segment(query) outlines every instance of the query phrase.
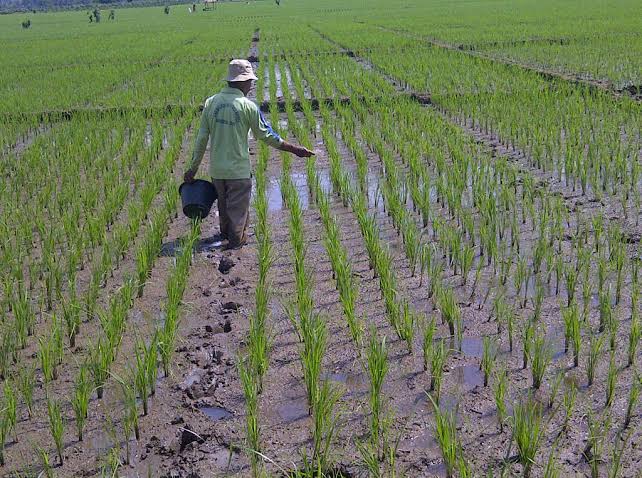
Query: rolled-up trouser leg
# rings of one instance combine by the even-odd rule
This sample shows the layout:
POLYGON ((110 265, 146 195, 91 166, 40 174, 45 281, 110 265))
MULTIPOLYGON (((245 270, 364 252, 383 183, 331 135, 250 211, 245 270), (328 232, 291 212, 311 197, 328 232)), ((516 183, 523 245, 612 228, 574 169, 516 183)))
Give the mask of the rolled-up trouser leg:
MULTIPOLYGON (((226 232, 230 247, 236 247, 245 244, 246 240, 246 230, 249 220, 249 210, 251 194, 251 179, 242 179, 222 180, 224 184, 222 188, 225 192, 223 202, 225 214, 225 220, 221 215, 221 225, 225 224, 226 232)), ((217 193, 220 187, 217 185, 217 193)))

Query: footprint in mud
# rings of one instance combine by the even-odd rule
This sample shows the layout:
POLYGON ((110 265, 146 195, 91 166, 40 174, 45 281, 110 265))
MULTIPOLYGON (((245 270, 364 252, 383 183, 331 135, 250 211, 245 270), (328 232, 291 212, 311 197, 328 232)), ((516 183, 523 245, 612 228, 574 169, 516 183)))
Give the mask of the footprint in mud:
POLYGON ((461 350, 464 355, 471 357, 481 358, 483 354, 483 339, 480 337, 473 337, 469 336, 462 339, 461 346, 461 350))
POLYGON ((222 407, 213 406, 215 407, 199 407, 199 410, 205 414, 211 421, 218 421, 226 419, 233 417, 233 413, 226 409, 222 407))
POLYGON ((458 367, 453 370, 453 375, 458 385, 466 390, 471 390, 479 386, 483 386, 483 374, 477 365, 466 365, 464 366, 458 367))
POLYGON ((291 400, 281 404, 276 409, 278 416, 286 423, 292 423, 308 416, 308 408, 306 398, 291 400))

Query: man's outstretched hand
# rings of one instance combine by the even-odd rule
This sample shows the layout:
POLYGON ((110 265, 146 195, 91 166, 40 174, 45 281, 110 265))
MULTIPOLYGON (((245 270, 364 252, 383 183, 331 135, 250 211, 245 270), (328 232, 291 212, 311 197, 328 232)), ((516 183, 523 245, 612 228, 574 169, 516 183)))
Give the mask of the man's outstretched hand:
POLYGON ((316 155, 313 151, 306 148, 302 146, 296 146, 294 150, 292 153, 299 157, 306 157, 304 158, 310 157, 316 155))
POLYGON ((187 183, 193 183, 195 179, 195 172, 193 171, 186 171, 184 174, 184 182, 187 183))
POLYGON ((284 141, 281 146, 280 149, 287 152, 294 154, 299 157, 310 157, 315 155, 314 152, 302 146, 297 145, 289 143, 284 141))

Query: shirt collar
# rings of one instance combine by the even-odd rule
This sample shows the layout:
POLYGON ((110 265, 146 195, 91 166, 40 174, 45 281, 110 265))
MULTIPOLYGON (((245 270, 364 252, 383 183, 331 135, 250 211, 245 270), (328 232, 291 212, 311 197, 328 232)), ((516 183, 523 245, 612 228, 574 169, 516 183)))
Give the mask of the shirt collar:
POLYGON ((221 91, 221 93, 226 94, 228 94, 240 97, 244 96, 242 91, 236 88, 228 87, 224 87, 221 91))

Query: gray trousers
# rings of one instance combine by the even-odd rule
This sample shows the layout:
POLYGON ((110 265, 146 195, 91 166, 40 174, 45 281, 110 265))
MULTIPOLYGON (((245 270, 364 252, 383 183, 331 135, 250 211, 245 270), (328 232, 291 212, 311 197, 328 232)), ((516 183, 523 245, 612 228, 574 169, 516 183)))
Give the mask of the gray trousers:
POLYGON ((213 183, 216 189, 218 197, 218 204, 220 227, 220 231, 223 238, 227 239, 230 247, 235 247, 244 245, 247 239, 246 232, 249 221, 249 212, 252 184, 251 179, 233 179, 229 180, 221 179, 213 179, 213 183))

